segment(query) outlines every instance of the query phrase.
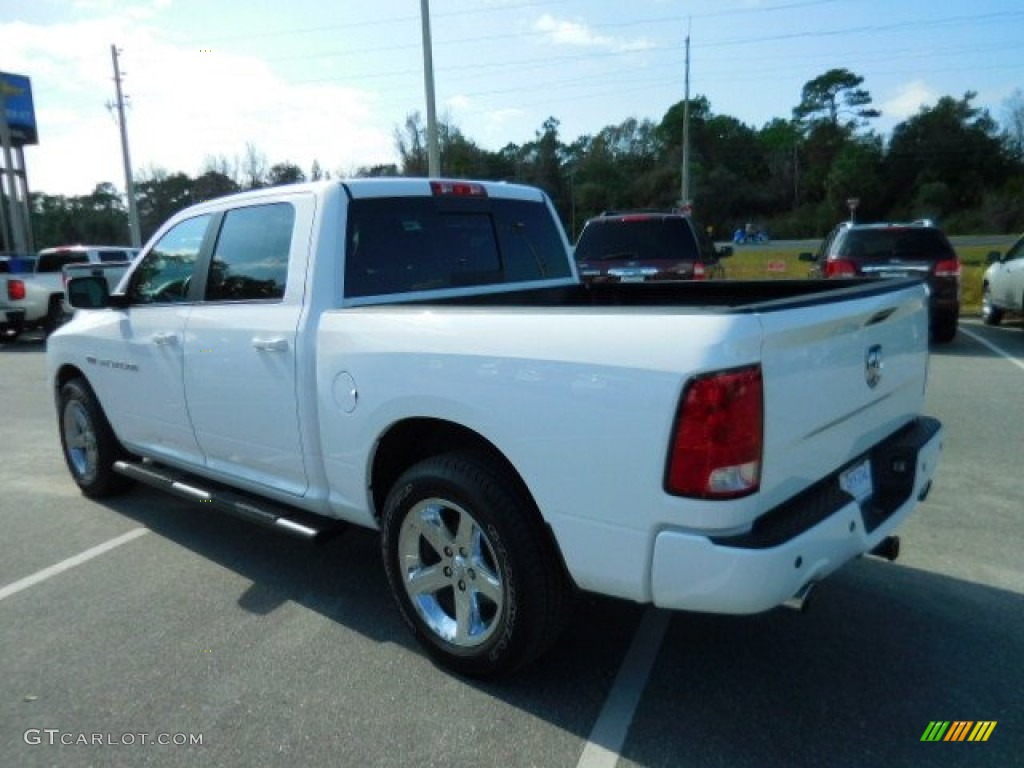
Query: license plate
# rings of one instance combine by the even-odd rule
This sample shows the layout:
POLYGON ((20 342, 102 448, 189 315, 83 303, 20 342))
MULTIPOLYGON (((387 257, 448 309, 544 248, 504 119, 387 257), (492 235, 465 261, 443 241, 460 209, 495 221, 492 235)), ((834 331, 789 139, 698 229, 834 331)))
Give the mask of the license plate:
POLYGON ((909 273, 901 271, 883 271, 878 273, 877 273, 880 277, 885 278, 894 278, 905 277, 909 275, 909 273))
POLYGON ((858 501, 862 501, 871 496, 873 491, 870 460, 864 460, 863 462, 842 472, 839 477, 839 482, 841 489, 847 492, 858 501))
POLYGON ((645 281, 645 277, 642 275, 623 275, 620 279, 621 282, 626 283, 640 283, 645 281))

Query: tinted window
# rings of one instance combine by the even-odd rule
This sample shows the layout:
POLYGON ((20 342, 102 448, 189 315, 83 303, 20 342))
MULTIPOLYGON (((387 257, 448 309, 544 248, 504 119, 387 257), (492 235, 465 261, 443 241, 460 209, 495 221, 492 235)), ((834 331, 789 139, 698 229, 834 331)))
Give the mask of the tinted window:
POLYGON ((104 263, 113 262, 129 261, 132 257, 131 251, 123 250, 100 250, 98 253, 99 261, 104 263))
POLYGON ((1006 254, 1005 261, 1024 259, 1024 238, 1021 238, 1015 243, 1011 247, 1006 254))
POLYGON ((40 253, 36 269, 37 272, 42 273, 59 272, 67 264, 87 262, 88 258, 86 252, 82 251, 68 251, 60 252, 40 253))
POLYGON ((351 203, 346 248, 346 296, 355 297, 466 286, 508 283, 569 276, 570 270, 560 232, 544 205, 524 201, 502 200, 445 201, 442 205, 431 198, 355 200, 351 203))
POLYGON ((686 261, 697 260, 697 244, 687 221, 678 217, 667 218, 623 217, 590 222, 584 229, 576 247, 576 259, 589 261, 608 260, 651 260, 666 259, 686 261))
POLYGON ((206 284, 205 299, 209 301, 222 301, 283 298, 285 292, 288 262, 294 221, 294 208, 287 202, 233 209, 225 215, 214 251, 206 284))
POLYGON ((182 302, 186 301, 196 261, 202 246, 211 215, 203 215, 181 222, 165 233, 152 249, 144 256, 142 261, 132 274, 127 294, 133 302, 146 304, 182 302))
POLYGON ((954 252, 946 237, 939 230, 926 228, 891 228, 889 229, 872 229, 850 230, 840 245, 839 253, 842 257, 867 261, 891 259, 926 260, 940 260, 954 257, 954 252))

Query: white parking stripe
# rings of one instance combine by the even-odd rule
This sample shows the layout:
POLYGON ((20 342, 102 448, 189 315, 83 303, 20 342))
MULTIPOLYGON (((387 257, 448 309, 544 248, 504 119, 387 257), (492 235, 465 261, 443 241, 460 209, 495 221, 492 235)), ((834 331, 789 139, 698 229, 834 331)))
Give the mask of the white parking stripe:
POLYGON ((52 577, 88 561, 137 538, 148 532, 148 528, 136 528, 122 535, 91 548, 76 555, 4 587, 0 588, 0 601, 52 577))
POLYGON ((997 354, 1003 357, 1022 370, 1024 370, 1024 363, 1005 350, 989 341, 981 336, 966 329, 961 326, 959 330, 966 335, 985 346, 997 354))
POLYGON ((576 768, 614 768, 654 662, 657 657, 669 620, 669 612, 652 608, 647 610, 635 635, 604 706, 595 723, 576 768))

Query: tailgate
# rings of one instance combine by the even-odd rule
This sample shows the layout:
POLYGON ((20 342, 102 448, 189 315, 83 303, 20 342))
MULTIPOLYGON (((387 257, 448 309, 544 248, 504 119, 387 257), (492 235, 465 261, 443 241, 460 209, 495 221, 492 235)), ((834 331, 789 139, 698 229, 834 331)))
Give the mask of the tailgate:
POLYGON ((781 502, 837 469, 851 464, 869 448, 916 417, 922 409, 928 362, 928 311, 925 285, 894 280, 890 286, 814 305, 761 313, 764 336, 762 353, 765 407, 765 438, 761 485, 764 503, 769 507, 781 502))

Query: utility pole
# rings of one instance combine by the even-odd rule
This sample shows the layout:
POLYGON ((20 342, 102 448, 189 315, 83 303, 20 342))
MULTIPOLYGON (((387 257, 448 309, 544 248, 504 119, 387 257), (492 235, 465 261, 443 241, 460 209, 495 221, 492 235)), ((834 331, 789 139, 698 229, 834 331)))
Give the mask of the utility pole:
POLYGON ((111 45, 111 50, 117 99, 116 104, 122 149, 125 178, 126 195, 128 202, 131 245, 136 248, 141 247, 141 236, 129 150, 124 109, 124 100, 121 85, 121 76, 118 59, 118 50, 116 45, 111 45))
POLYGON ((684 111, 683 116, 682 159, 681 178, 681 189, 680 206, 686 208, 691 204, 690 183, 690 175, 689 171, 690 161, 690 133, 689 129, 690 85, 690 32, 688 23, 688 29, 685 41, 684 111))
POLYGON ((421 17, 424 61, 424 73, 427 109, 428 176, 437 178, 440 174, 440 166, 438 136, 435 103, 435 95, 432 58, 432 47, 429 14, 429 0, 421 0, 421 17))

